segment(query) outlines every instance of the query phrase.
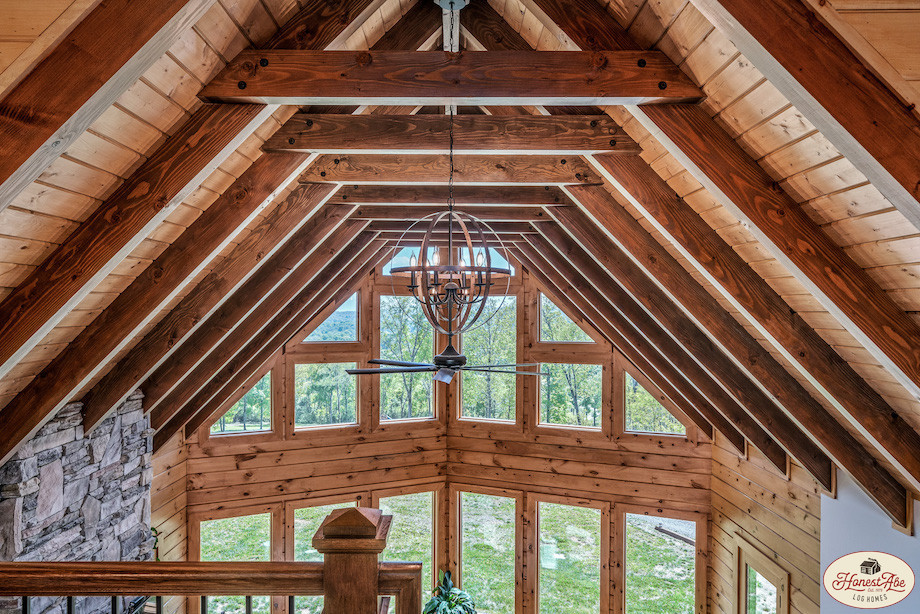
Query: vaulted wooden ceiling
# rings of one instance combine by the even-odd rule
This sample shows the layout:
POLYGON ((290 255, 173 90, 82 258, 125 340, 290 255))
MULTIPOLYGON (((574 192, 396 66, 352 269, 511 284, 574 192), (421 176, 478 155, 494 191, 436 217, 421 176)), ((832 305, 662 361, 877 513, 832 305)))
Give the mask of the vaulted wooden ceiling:
POLYGON ((834 464, 849 472, 897 523, 907 523, 909 496, 920 493, 920 125, 915 107, 917 66, 874 41, 858 2, 715 0, 473 0, 460 14, 462 42, 468 52, 450 57, 439 51, 442 13, 430 0, 169 0, 155 16, 141 2, 62 2, 59 15, 21 10, 36 36, 22 40, 0 30, 0 43, 11 49, 0 77, 0 287, 0 462, 66 403, 82 399, 89 429, 139 386, 159 442, 200 424, 235 398, 294 334, 349 293, 384 257, 409 220, 445 203, 447 121, 439 104, 457 103, 457 201, 495 222, 514 255, 565 308, 591 322, 708 435, 717 431, 742 452, 747 441, 781 469, 796 461, 830 490, 834 464))

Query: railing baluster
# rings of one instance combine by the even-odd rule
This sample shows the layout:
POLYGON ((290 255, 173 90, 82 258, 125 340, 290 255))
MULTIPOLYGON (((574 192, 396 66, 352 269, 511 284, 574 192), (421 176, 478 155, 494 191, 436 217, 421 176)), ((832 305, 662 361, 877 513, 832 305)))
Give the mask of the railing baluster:
POLYGON ((66 599, 66 614, 75 614, 75 601, 73 596, 67 596, 66 599))
POLYGON ((110 608, 111 610, 111 614, 120 614, 121 608, 121 600, 119 596, 112 595, 111 598, 111 604, 110 608))
POLYGON ((246 596, 245 599, 245 614, 252 614, 253 610, 253 605, 252 607, 253 600, 252 596, 246 596))
POLYGON ((208 610, 208 596, 202 594, 201 599, 201 606, 200 610, 201 610, 200 614, 207 614, 208 610))
POLYGON ((288 614, 294 614, 295 610, 295 597, 292 595, 288 597, 288 614))
POLYGON ((24 596, 21 599, 21 610, 22 614, 31 614, 31 604, 30 597, 24 596))
POLYGON ((163 614, 163 596, 155 596, 155 614, 163 614))

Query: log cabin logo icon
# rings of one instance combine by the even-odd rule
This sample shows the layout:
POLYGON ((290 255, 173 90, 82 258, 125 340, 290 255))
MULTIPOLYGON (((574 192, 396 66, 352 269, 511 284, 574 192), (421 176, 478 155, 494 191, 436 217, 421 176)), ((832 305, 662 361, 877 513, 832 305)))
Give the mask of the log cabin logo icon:
POLYGON ((905 599, 913 589, 915 581, 914 572, 908 564, 897 556, 882 552, 863 551, 851 553, 839 558, 828 565, 823 577, 823 585, 828 594, 839 602, 857 609, 878 609, 893 605, 905 599))

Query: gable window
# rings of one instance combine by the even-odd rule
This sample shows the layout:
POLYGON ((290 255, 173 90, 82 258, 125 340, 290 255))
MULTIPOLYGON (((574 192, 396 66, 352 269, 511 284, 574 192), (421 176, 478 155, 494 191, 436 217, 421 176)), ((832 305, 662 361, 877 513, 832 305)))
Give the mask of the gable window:
POLYGON ((545 295, 540 293, 540 342, 569 343, 594 343, 593 339, 554 303, 545 295))
MULTIPOLYGON (((271 531, 272 517, 270 513, 255 514, 208 520, 200 522, 200 561, 271 561, 271 531)), ((208 598, 209 610, 229 614, 243 614, 247 612, 245 598, 241 596, 215 596, 208 598)), ((252 612, 259 614, 267 614, 270 610, 269 598, 264 595, 252 598, 252 612)))
MULTIPOLYGON (((434 350, 433 330, 416 299, 410 296, 397 296, 381 295, 380 300, 380 359, 429 363, 433 358, 434 350)), ((417 418, 429 418, 433 416, 433 381, 430 373, 394 373, 380 376, 380 421, 417 418)))
POLYGON ((478 612, 494 614, 511 614, 515 613, 516 503, 515 498, 468 492, 460 492, 460 578, 462 589, 474 595, 478 612))
MULTIPOLYGON (((294 561, 308 561, 323 562, 323 555, 313 548, 312 539, 324 519, 334 510, 354 506, 356 502, 344 502, 306 507, 295 509, 293 513, 294 561)), ((295 614, 323 614, 324 600, 322 596, 297 596, 295 600, 295 614)))
POLYGON ((434 491, 422 492, 398 495, 380 498, 377 507, 385 514, 393 516, 392 524, 388 538, 386 549, 380 554, 380 560, 389 561, 422 561, 422 591, 425 596, 433 585, 434 541, 435 537, 434 522, 434 491))
POLYGON ((304 339, 304 343, 327 342, 354 342, 358 340, 358 295, 356 292, 344 302, 334 311, 304 339))
POLYGON ((245 394, 210 427, 210 435, 235 434, 270 431, 272 427, 271 417, 272 413, 272 396, 271 371, 269 371, 245 394))
MULTIPOLYGON (((494 314, 479 326, 463 334, 462 347, 469 365, 514 365, 517 361, 517 301, 515 296, 495 296, 488 299, 483 313, 494 314)), ((509 421, 515 421, 517 375, 507 373, 464 371, 462 375, 461 417, 509 421)), ((510 372, 515 367, 503 367, 510 372)))
POLYGON ((600 509, 552 503, 541 501, 538 505, 539 566, 538 571, 538 613, 543 614, 557 614, 561 612, 595 613, 601 610, 601 553, 603 549, 601 529, 602 513, 600 509))
POLYGON ((628 372, 624 372, 625 384, 625 430, 629 432, 637 432, 680 435, 686 435, 686 427, 672 414, 644 387, 628 372))
POLYGON ((552 425, 575 426, 585 428, 601 428, 601 413, 603 392, 603 366, 595 364, 545 363, 540 366, 540 370, 549 375, 539 377, 540 396, 539 419, 541 424, 552 425))
POLYGON ((692 521, 627 513, 625 517, 625 602, 627 614, 646 614, 652 612, 659 612, 671 614, 693 614, 696 603, 696 554, 695 550, 696 523, 692 521))
POLYGON ((357 367, 355 362, 349 363, 319 363, 297 364, 293 368, 294 406, 294 419, 295 427, 307 427, 352 424, 357 423, 357 388, 355 376, 347 374, 344 370, 357 367))

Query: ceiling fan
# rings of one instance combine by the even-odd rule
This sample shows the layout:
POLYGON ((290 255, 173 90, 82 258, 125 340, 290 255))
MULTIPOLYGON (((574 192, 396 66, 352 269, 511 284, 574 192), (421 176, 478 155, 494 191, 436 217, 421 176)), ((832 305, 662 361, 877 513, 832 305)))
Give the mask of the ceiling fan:
POLYGON ((376 368, 346 369, 347 373, 356 375, 373 374, 433 372, 433 380, 449 384, 458 372, 463 371, 545 376, 549 374, 533 371, 522 371, 517 369, 522 367, 539 366, 539 363, 500 364, 473 366, 468 366, 466 357, 458 352, 450 342, 442 353, 435 356, 432 363, 423 363, 378 359, 370 359, 368 363, 384 366, 376 368))

